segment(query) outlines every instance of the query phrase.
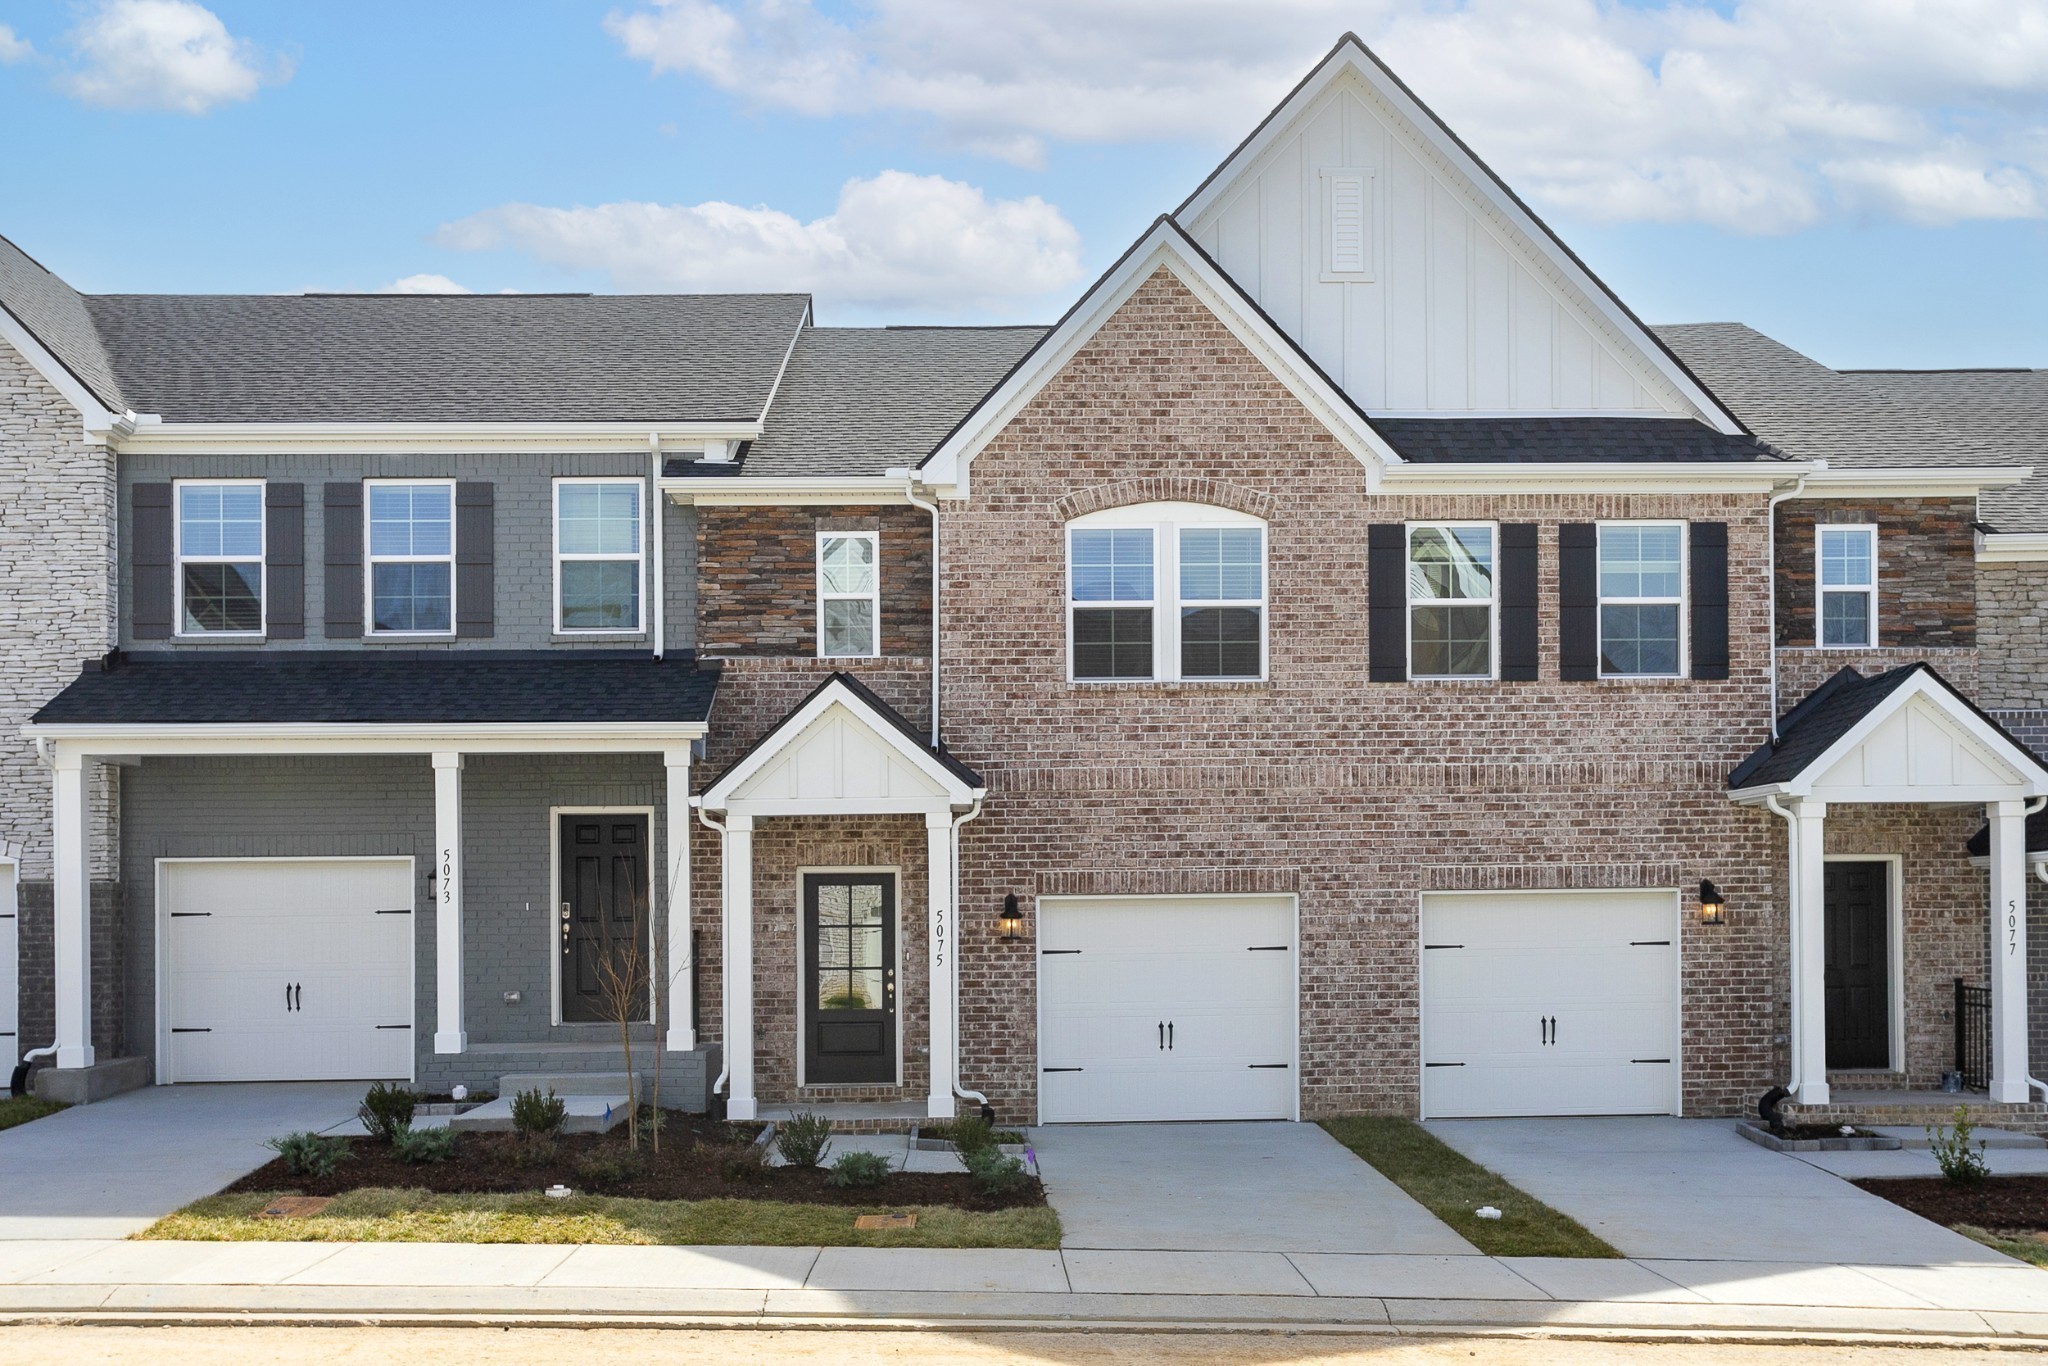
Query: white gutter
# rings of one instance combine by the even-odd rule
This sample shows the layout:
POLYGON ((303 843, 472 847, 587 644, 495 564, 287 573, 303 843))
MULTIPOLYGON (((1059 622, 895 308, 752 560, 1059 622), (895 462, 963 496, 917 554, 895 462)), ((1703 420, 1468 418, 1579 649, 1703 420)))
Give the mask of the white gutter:
POLYGON ((1779 724, 1778 639, 1776 607, 1775 514, 1780 503, 1801 495, 1815 471, 1811 470, 1801 474, 1796 485, 1790 490, 1772 494, 1767 506, 1767 655, 1769 679, 1769 738, 1773 747, 1780 741, 1779 724))
POLYGON ((651 462, 651 532, 653 545, 652 598, 652 655, 656 661, 662 660, 664 653, 666 605, 664 589, 664 548, 665 544, 663 508, 665 501, 660 491, 662 475, 662 435, 657 429, 648 432, 651 462))
MULTIPOLYGON (((1793 813, 1781 805, 1775 793, 1764 798, 1764 806, 1785 820, 1787 828, 1788 914, 1787 920, 1789 948, 1790 986, 1794 993, 1800 988, 1800 937, 1796 923, 1799 892, 1798 844, 1796 818, 1793 813)), ((1797 1098, 1800 1084, 1801 1035, 1800 1014, 1796 1001, 1792 1001, 1788 1031, 1789 1057, 1788 1079, 1782 1084, 1792 1100, 1797 1098)))
POLYGON ((1906 467, 1832 466, 1819 462, 1824 467, 1813 476, 1814 497, 1865 496, 1965 495, 1983 490, 2013 487, 2033 475, 2031 466, 1966 467, 1906 467))
POLYGON ((1384 492, 1617 491, 1726 493, 1768 492, 1793 475, 1805 475, 1826 467, 1820 461, 1694 461, 1690 462, 1483 462, 1465 463, 1411 462, 1387 468, 1380 478, 1384 492))
POLYGON ((906 500, 914 506, 925 509, 930 514, 932 534, 930 603, 931 645, 930 745, 935 752, 941 745, 940 702, 940 596, 941 580, 940 515, 936 502, 921 501, 916 495, 917 479, 914 471, 906 471, 904 494, 906 500))
MULTIPOLYGON (((971 808, 953 819, 950 830, 951 852, 951 902, 954 910, 955 948, 949 969, 952 985, 950 995, 954 1011, 952 1034, 952 1066, 953 1090, 956 1095, 986 1107, 989 1103, 985 1094, 961 1086, 960 1035, 959 945, 964 938, 964 920, 960 900, 960 829, 966 823, 977 818, 983 810, 983 797, 976 797, 971 808)), ((936 689, 934 695, 934 723, 936 728, 936 689)), ((936 644, 936 621, 934 632, 936 644)))
POLYGON ((2048 561, 2048 534, 2034 533, 1990 533, 1982 536, 1975 556, 1979 564, 2023 563, 2048 561))

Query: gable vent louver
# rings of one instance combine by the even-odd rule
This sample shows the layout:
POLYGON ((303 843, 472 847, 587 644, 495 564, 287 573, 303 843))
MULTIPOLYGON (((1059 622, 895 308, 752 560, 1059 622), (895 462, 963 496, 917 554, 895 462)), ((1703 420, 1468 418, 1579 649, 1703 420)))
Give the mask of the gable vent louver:
POLYGON ((1369 278, 1371 267, 1371 172, 1358 169, 1340 169, 1323 172, 1326 230, 1326 271, 1332 277, 1369 278))

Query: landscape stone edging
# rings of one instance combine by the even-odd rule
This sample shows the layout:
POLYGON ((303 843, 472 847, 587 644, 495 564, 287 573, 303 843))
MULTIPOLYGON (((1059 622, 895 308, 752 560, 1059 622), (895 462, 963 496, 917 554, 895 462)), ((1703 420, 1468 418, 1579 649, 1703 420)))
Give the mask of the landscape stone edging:
POLYGON ((1752 1142, 1776 1152, 1811 1152, 1891 1151, 1903 1148, 1902 1140, 1892 1135, 1860 1134, 1819 1139, 1784 1139, 1746 1120, 1736 1124, 1736 1131, 1752 1142))

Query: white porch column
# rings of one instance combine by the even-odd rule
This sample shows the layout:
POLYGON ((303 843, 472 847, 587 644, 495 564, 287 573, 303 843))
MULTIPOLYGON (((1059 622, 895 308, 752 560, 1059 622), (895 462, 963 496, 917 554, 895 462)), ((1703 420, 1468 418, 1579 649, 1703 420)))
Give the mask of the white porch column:
POLYGON ((1804 799, 1794 802, 1797 885, 1793 899, 1792 933, 1796 942, 1794 954, 1795 974, 1792 984, 1793 1040, 1799 1082, 1794 1100, 1801 1105, 1826 1105, 1829 1098, 1826 1057, 1825 927, 1825 802, 1804 799))
POLYGON ((929 959, 929 1076, 928 1117, 945 1119, 954 1116, 955 1053, 957 1034, 957 1009, 955 985, 956 956, 958 948, 958 918, 953 900, 952 819, 950 811, 927 812, 928 929, 929 959))
POLYGON ((690 748, 681 745, 664 751, 666 781, 665 858, 668 870, 666 951, 663 958, 668 996, 665 1048, 671 1052, 694 1049, 692 974, 693 970, 690 829, 695 816, 689 802, 690 748))
POLYGON ((755 1025, 753 995, 753 960, 752 816, 728 814, 725 827, 723 870, 723 952, 722 997, 724 1005, 723 1050, 726 1075, 727 1117, 735 1121, 751 1121, 758 1115, 754 1089, 755 1025))
POLYGON ((54 879, 54 987, 56 1044, 55 1067, 84 1068, 94 1064, 91 1023, 90 807, 85 757, 59 748, 54 759, 53 875, 54 879))
POLYGON ((463 757, 460 752, 436 751, 431 756, 435 789, 436 987, 437 1014, 433 1048, 437 1054, 458 1054, 467 1051, 464 1024, 463 830, 461 797, 463 757))
POLYGON ((1993 924, 1990 971, 1992 1048, 1990 1099, 2002 1103, 2024 1103, 2028 1100, 2027 911, 2025 805, 2016 799, 1985 804, 1990 834, 1989 902, 1993 924))

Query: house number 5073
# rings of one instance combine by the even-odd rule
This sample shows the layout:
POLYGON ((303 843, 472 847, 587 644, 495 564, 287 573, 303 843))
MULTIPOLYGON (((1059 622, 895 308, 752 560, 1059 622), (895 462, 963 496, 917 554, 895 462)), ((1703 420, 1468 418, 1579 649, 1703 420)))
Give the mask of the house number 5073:
POLYGON ((2009 899, 2007 907, 2008 913, 2008 952, 2009 956, 2017 952, 2017 933, 2019 925, 2016 900, 2009 899))
POLYGON ((442 899, 443 905, 452 905, 452 849, 444 849, 442 857, 440 874, 442 899))

